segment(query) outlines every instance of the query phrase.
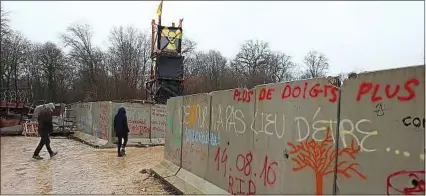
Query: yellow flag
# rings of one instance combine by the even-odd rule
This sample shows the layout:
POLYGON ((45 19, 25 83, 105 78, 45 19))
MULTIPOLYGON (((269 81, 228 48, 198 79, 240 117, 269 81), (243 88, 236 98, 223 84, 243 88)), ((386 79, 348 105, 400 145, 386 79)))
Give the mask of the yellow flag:
POLYGON ((161 0, 161 1, 157 9, 157 14, 159 17, 162 13, 162 10, 163 0, 161 0))

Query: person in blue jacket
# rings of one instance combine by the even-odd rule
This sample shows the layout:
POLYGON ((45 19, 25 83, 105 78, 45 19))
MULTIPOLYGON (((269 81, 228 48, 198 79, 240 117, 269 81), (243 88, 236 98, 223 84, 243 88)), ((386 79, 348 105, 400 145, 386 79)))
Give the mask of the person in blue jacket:
POLYGON ((126 113, 126 111, 124 107, 120 107, 122 108, 119 108, 118 112, 115 116, 114 121, 114 131, 115 129, 117 139, 118 139, 117 143, 118 151, 118 156, 121 157, 124 155, 125 155, 125 149, 128 139, 128 135, 129 131, 126 113), (122 141, 123 139, 124 141, 124 142, 122 141))

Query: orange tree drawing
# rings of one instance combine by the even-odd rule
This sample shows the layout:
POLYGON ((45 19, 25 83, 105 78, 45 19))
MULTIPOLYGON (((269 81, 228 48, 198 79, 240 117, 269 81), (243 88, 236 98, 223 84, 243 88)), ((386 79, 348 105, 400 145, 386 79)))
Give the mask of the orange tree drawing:
POLYGON ((289 142, 287 143, 291 148, 289 154, 297 155, 297 157, 292 159, 297 165, 291 169, 294 171, 299 171, 307 167, 311 168, 315 172, 316 188, 316 195, 322 195, 323 191, 323 180, 326 175, 334 173, 336 169, 338 173, 349 179, 352 176, 348 173, 351 171, 361 178, 365 180, 367 177, 360 172, 354 167, 360 164, 355 162, 350 164, 346 161, 340 161, 337 165, 337 167, 331 166, 337 156, 347 155, 353 160, 355 160, 355 155, 360 151, 360 147, 354 148, 354 141, 351 142, 351 146, 338 150, 333 150, 333 141, 330 132, 331 132, 330 128, 327 128, 326 133, 326 138, 322 141, 318 142, 312 139, 308 139, 299 143, 297 146, 289 142))

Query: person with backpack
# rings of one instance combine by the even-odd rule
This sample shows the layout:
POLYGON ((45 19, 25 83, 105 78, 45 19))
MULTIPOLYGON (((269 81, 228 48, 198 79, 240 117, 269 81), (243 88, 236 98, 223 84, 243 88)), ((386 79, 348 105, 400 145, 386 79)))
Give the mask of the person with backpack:
POLYGON ((53 110, 55 109, 55 105, 53 103, 49 103, 44 106, 38 115, 37 118, 39 126, 38 128, 38 132, 40 136, 40 141, 34 152, 33 157, 35 159, 39 160, 43 159, 39 154, 44 145, 46 145, 46 149, 47 149, 49 153, 51 158, 57 154, 57 152, 52 151, 51 147, 50 146, 50 135, 53 131, 53 124, 52 120, 53 114, 53 110))

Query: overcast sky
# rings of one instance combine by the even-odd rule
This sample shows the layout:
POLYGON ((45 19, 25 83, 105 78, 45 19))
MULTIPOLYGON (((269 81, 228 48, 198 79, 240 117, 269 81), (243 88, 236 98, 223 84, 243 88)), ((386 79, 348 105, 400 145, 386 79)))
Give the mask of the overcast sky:
MULTIPOLYGON (((402 1, 398 2, 386 1, 370 2, 366 1, 354 2, 312 2, 302 1, 298 2, 280 1, 265 2, 261 1, 211 1, 188 1, 184 2, 172 1, 164 1, 163 10, 163 25, 171 25, 171 21, 178 23, 178 18, 184 18, 183 27, 184 36, 197 42, 199 51, 213 49, 221 51, 226 57, 231 58, 237 53, 240 46, 247 39, 258 39, 268 41, 272 49, 287 53, 293 57, 296 63, 301 63, 305 54, 310 50, 317 50, 324 53, 330 60, 330 74, 353 71, 366 71, 424 64, 424 1, 402 1)), ((110 1, 103 2, 99 1, 87 2, 70 1, 66 2, 50 1, 43 2, 3 1, 4 9, 10 12, 11 24, 12 28, 21 31, 31 40, 39 42, 51 41, 59 43, 59 34, 65 31, 66 27, 73 22, 78 22, 90 24, 94 31, 94 43, 102 48, 106 48, 108 43, 107 38, 112 27, 122 25, 132 25, 140 29, 150 30, 151 19, 156 18, 156 11, 159 1, 142 1, 138 2, 110 1)))

